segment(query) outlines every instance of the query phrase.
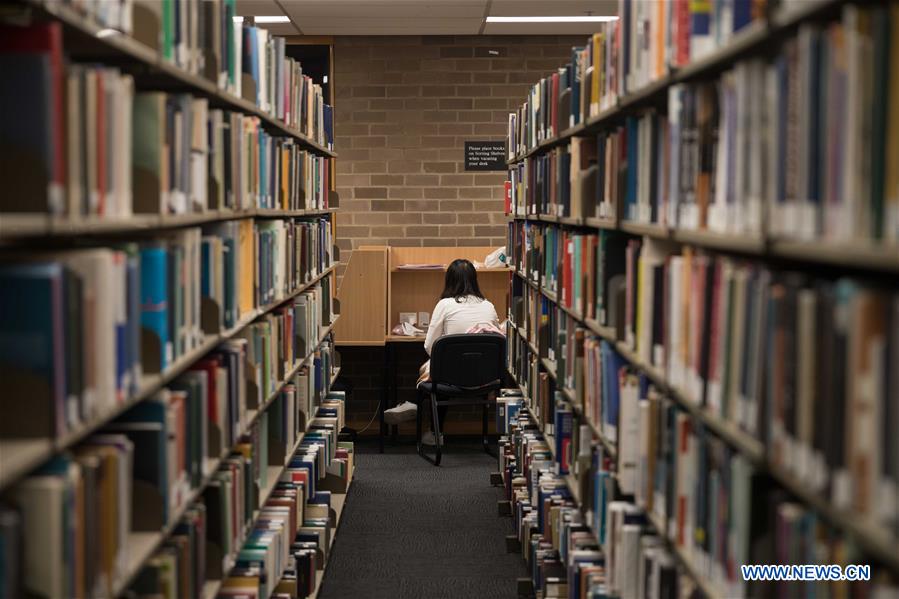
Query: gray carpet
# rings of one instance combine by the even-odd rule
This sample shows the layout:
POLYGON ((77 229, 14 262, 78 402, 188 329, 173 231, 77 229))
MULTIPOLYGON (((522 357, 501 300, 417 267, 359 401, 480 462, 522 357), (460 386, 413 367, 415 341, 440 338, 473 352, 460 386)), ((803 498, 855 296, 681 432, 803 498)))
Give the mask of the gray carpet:
POLYGON ((400 599, 443 598, 514 599, 516 595, 516 578, 527 574, 520 554, 506 554, 504 536, 511 533, 509 518, 497 516, 496 502, 502 492, 489 484, 489 473, 496 470, 496 460, 473 444, 464 446, 451 441, 439 468, 423 460, 408 446, 386 448, 383 455, 377 453, 376 446, 357 444, 355 475, 319 597, 323 599, 342 599, 355 597, 400 599))

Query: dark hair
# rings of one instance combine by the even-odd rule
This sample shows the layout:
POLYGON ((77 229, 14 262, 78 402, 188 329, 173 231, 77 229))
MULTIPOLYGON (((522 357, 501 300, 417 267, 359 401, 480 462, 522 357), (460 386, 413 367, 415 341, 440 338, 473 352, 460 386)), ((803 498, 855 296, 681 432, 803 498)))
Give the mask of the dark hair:
POLYGON ((465 259, 455 259, 448 267, 445 274, 445 286, 440 299, 453 298, 459 303, 465 296, 474 296, 481 299, 485 299, 478 285, 476 270, 471 262, 465 259))

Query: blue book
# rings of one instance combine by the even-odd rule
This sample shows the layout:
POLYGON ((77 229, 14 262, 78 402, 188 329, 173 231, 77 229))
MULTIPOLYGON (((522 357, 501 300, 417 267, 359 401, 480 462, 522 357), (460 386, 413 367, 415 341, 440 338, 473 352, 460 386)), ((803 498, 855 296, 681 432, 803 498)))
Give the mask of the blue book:
POLYGON ((735 32, 750 24, 752 20, 751 12, 752 8, 752 0, 732 0, 733 4, 733 31, 735 32))
POLYGON ((172 350, 169 334, 168 277, 168 258, 166 249, 161 246, 150 246, 140 249, 140 296, 141 316, 140 321, 143 329, 156 337, 159 341, 159 356, 147 356, 151 365, 158 359, 158 366, 160 371, 164 370, 169 363, 172 350))
POLYGON ((65 399, 66 385, 63 309, 63 267, 57 263, 8 265, 0 267, 0 369, 5 391, 0 402, 0 434, 13 437, 30 434, 49 436, 65 431, 66 421, 65 399), (40 381, 41 385, 31 384, 40 381))

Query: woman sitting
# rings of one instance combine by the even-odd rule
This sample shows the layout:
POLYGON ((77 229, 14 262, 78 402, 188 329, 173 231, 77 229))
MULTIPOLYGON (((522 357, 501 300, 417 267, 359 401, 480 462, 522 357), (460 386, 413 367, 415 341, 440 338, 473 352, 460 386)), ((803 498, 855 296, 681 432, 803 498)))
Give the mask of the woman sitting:
MULTIPOLYGON (((465 259, 457 259, 450 264, 445 275, 445 285, 440 299, 433 310, 424 345, 425 350, 429 355, 436 340, 445 335, 460 334, 485 330, 499 332, 499 320, 494 305, 485 298, 478 285, 477 272, 472 263, 465 259)), ((406 401, 393 408, 385 411, 385 420, 392 424, 415 418, 417 407, 415 403, 406 401)), ((419 382, 428 380, 429 360, 421 368, 419 382)), ((424 443, 433 445, 435 440, 433 433, 425 433, 422 439, 424 443)), ((441 406, 438 413, 440 422, 445 420, 447 406, 441 406)))

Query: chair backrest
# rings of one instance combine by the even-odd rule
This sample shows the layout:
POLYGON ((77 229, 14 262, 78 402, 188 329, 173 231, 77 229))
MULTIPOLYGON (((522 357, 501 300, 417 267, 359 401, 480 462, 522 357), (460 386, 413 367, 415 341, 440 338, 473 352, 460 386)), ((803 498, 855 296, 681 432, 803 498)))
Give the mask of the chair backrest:
POLYGON ((432 346, 430 370, 431 381, 436 384, 452 385, 457 387, 470 389, 486 386, 502 380, 505 369, 505 356, 506 340, 502 335, 486 333, 447 335, 439 338, 432 346))

